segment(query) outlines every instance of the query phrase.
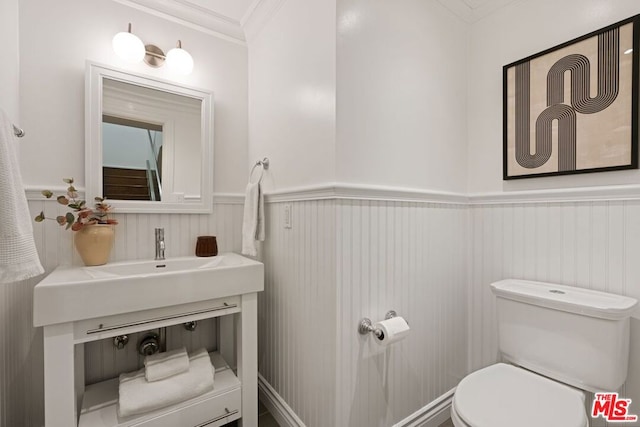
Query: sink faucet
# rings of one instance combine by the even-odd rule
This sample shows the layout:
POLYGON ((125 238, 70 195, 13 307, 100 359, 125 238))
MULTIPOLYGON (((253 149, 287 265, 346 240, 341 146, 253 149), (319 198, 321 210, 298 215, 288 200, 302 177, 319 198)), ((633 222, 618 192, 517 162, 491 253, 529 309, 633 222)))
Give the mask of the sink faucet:
POLYGON ((164 232, 164 228, 155 228, 155 260, 165 260, 165 249, 164 232))

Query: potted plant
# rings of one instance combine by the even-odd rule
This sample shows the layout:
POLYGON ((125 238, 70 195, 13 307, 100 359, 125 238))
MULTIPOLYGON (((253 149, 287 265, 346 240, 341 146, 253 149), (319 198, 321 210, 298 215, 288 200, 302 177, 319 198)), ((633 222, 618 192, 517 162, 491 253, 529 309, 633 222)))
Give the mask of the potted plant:
MULTIPOLYGON (((95 208, 87 208, 85 200, 79 200, 77 191, 73 184, 73 178, 62 179, 68 186, 66 194, 57 196, 57 203, 67 206, 72 210, 63 215, 57 216, 55 220, 59 225, 76 232, 74 236, 74 244, 85 265, 89 266, 102 265, 107 263, 114 240, 114 232, 113 225, 118 224, 117 220, 108 218, 108 213, 113 209, 103 198, 95 197, 95 208)), ((45 216, 44 212, 34 218, 37 223, 48 219, 54 220, 45 216)), ((52 191, 45 190, 41 193, 48 199, 54 196, 52 191)))

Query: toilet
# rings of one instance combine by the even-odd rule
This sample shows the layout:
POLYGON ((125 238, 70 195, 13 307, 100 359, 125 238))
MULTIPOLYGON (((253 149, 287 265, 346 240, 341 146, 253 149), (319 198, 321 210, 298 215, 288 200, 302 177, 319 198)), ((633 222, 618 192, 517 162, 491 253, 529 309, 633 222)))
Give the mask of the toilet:
POLYGON ((592 290, 532 281, 508 279, 491 284, 491 289, 496 298, 499 350, 502 361, 469 374, 457 386, 451 406, 451 419, 455 427, 588 427, 589 417, 585 409, 585 392, 616 392, 626 380, 629 355, 630 317, 637 304, 637 299, 592 290))

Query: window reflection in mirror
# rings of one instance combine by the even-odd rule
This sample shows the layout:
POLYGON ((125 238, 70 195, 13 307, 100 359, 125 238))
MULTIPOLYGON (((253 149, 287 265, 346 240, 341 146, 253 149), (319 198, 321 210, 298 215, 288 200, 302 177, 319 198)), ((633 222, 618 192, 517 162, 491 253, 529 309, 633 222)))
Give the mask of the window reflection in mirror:
POLYGON ((161 201, 162 197, 162 125, 128 119, 104 114, 103 119, 103 197, 119 200, 138 200, 161 201))
POLYGON ((186 199, 201 198, 202 167, 201 118, 202 100, 106 78, 103 80, 102 113, 102 167, 103 179, 102 192, 106 199, 148 201, 180 202, 186 199))

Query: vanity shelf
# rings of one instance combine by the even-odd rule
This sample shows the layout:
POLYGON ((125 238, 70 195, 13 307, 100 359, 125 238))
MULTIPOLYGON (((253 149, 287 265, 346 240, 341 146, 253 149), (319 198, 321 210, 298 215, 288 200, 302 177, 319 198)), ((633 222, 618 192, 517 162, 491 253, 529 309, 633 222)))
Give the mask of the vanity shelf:
POLYGON ((44 328, 45 427, 132 427, 136 426, 171 427, 216 427, 237 419, 242 427, 257 427, 257 293, 264 290, 264 267, 262 263, 231 253, 209 258, 186 257, 155 261, 136 261, 113 263, 96 267, 61 267, 55 270, 34 288, 34 324, 44 328), (216 370, 213 391, 197 398, 140 416, 124 419, 117 418, 118 379, 86 386, 84 375, 84 344, 90 342, 157 328, 167 327, 214 317, 218 318, 218 354, 214 354, 214 366, 237 366, 237 378, 231 369, 216 370))
POLYGON ((134 427, 151 426, 156 427, 195 426, 218 427, 241 417, 241 383, 220 354, 216 352, 209 355, 215 368, 214 383, 214 390, 201 396, 162 409, 131 417, 121 418, 117 416, 118 386, 118 378, 91 385, 86 387, 78 427, 134 427))

